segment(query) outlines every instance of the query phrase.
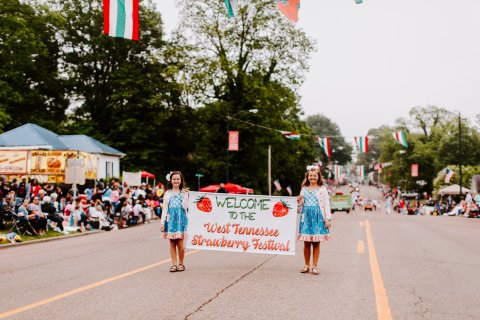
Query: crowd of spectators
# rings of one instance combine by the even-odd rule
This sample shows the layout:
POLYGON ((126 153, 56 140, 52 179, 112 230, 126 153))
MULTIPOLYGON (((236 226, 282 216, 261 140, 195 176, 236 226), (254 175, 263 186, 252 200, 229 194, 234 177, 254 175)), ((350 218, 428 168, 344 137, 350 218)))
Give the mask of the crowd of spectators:
POLYGON ((465 216, 471 218, 475 218, 480 217, 480 193, 476 194, 475 196, 468 192, 461 196, 460 195, 456 196, 448 195, 444 198, 435 199, 425 192, 421 195, 416 193, 410 194, 402 193, 398 188, 388 189, 383 189, 386 200, 386 205, 387 215, 394 211, 395 211, 401 214, 432 215, 465 216))
POLYGON ((141 223, 149 223, 153 219, 161 216, 161 205, 164 189, 161 183, 154 187, 143 183, 138 187, 128 187, 112 179, 107 185, 103 179, 96 181, 91 180, 87 182, 82 190, 75 190, 54 185, 49 183, 41 184, 34 178, 30 180, 23 176, 20 181, 14 180, 10 182, 0 179, 0 206, 1 210, 0 225, 2 229, 5 216, 13 217, 19 221, 28 221, 38 235, 44 235, 49 228, 65 234, 74 231, 86 232, 87 230, 98 229, 110 230, 122 228, 141 223))

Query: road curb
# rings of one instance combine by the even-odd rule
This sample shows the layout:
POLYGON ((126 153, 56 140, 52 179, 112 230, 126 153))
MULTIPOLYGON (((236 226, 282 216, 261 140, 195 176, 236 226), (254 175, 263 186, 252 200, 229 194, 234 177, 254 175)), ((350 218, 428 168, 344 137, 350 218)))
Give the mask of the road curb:
POLYGON ((60 236, 56 237, 52 237, 43 239, 34 240, 23 242, 14 243, 2 245, 0 245, 0 250, 14 247, 18 246, 22 246, 46 242, 59 240, 76 237, 83 236, 85 236, 102 232, 102 230, 96 230, 92 231, 88 231, 88 232, 69 235, 60 236))

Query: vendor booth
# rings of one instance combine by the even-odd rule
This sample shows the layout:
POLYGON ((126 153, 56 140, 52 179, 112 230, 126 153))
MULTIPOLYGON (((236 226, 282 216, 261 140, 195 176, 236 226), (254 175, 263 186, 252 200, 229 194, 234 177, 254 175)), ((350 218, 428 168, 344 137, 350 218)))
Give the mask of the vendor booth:
POLYGON ((58 135, 35 124, 26 124, 0 135, 0 175, 4 175, 9 180, 23 176, 35 177, 39 182, 60 184, 65 183, 65 176, 67 160, 72 158, 81 159, 81 164, 85 172, 85 178, 94 180, 102 178, 120 177, 120 160, 125 154, 90 137, 83 135, 58 135))

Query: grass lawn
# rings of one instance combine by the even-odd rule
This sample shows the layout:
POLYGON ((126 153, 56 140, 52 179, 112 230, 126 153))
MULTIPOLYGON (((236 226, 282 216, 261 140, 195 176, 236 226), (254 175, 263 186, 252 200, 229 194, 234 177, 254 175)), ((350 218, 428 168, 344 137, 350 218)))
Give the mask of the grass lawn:
MULTIPOLYGON (((56 231, 50 230, 45 234, 47 235, 37 237, 28 235, 21 235, 22 241, 23 242, 34 240, 49 238, 56 237, 60 237, 64 235, 56 231)), ((7 230, 3 229, 4 230, 0 229, 0 234, 4 234, 8 233, 8 228, 7 230)), ((0 245, 9 244, 10 242, 8 241, 6 242, 1 242, 0 245)), ((70 234, 75 234, 79 232, 74 231, 76 232, 70 232, 70 234)))

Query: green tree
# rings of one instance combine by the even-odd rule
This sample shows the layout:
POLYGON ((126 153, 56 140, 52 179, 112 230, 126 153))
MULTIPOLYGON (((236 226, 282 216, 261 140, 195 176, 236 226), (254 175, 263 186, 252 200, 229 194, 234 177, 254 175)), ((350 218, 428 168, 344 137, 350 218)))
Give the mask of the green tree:
POLYGON ((38 5, 34 7, 16 0, 5 0, 0 2, 0 129, 4 127, 9 129, 28 122, 33 122, 54 130, 65 118, 65 111, 69 105, 64 88, 64 81, 60 75, 57 62, 59 58, 60 48, 56 36, 63 22, 61 18, 46 7, 38 5), (11 122, 11 115, 15 115, 15 122, 11 122))
POLYGON ((198 133, 195 150, 192 157, 206 174, 206 183, 225 181, 228 162, 229 180, 252 187, 259 193, 268 191, 267 176, 267 147, 272 146, 272 177, 281 179, 284 185, 292 184, 297 189, 305 170, 305 166, 315 160, 315 144, 311 131, 299 118, 300 111, 296 90, 303 80, 303 75, 308 66, 307 62, 313 49, 312 41, 300 30, 294 27, 279 14, 271 0, 254 0, 241 4, 236 18, 229 21, 223 1, 191 0, 180 0, 179 4, 182 20, 176 34, 177 42, 190 49, 190 61, 181 76, 185 90, 182 99, 198 109, 196 127, 198 133), (230 130, 240 130, 240 152, 230 152, 227 161, 227 118, 230 130), (289 141, 273 129, 292 131, 304 134, 300 141, 289 141), (258 109, 256 114, 248 113, 252 109, 258 109))
POLYGON ((126 170, 148 169, 163 177, 168 170, 189 168, 187 157, 194 137, 184 132, 191 132, 189 122, 194 111, 181 105, 181 88, 175 80, 182 67, 183 57, 187 55, 182 48, 168 42, 164 38, 161 17, 150 1, 142 3, 140 10, 140 41, 134 41, 100 34, 103 27, 101 1, 69 0, 60 0, 57 5, 52 2, 66 22, 61 38, 62 45, 65 49, 62 58, 62 67, 68 75, 68 88, 72 95, 73 111, 64 130, 68 132, 85 133, 117 148, 127 154, 122 163, 126 170))

